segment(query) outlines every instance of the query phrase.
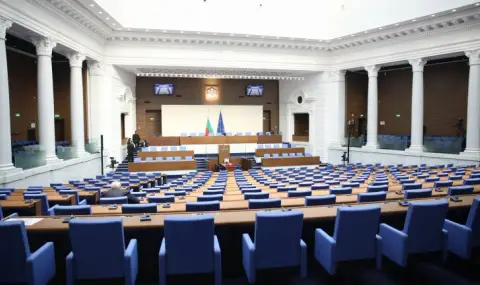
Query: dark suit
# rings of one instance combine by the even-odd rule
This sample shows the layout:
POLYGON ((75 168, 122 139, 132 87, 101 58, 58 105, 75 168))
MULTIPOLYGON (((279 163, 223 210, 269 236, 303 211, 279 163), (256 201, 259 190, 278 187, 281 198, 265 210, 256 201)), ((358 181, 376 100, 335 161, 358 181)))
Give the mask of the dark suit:
POLYGON ((116 188, 112 188, 102 194, 102 197, 106 198, 117 197, 121 197, 126 196, 128 199, 128 203, 131 204, 138 204, 141 202, 140 201, 136 196, 132 194, 127 190, 120 189, 116 188))

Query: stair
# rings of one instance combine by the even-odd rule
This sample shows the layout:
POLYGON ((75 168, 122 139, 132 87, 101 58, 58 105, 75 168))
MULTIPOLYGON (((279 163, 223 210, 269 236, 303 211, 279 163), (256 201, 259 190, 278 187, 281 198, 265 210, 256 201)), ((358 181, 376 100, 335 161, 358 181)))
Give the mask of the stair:
POLYGON ((200 172, 207 171, 208 169, 208 160, 200 158, 196 158, 197 166, 197 171, 200 172))

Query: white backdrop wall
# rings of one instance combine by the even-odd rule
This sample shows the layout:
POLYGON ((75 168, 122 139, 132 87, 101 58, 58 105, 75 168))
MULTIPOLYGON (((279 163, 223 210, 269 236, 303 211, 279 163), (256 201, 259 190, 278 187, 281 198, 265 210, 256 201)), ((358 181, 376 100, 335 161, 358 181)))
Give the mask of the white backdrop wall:
POLYGON ((234 133, 239 132, 252 132, 252 134, 262 131, 263 127, 263 106, 242 106, 220 105, 162 105, 162 132, 163 136, 178 136, 182 133, 200 133, 205 131, 208 117, 215 133, 217 129, 220 110, 221 111, 226 132, 230 132, 234 133))

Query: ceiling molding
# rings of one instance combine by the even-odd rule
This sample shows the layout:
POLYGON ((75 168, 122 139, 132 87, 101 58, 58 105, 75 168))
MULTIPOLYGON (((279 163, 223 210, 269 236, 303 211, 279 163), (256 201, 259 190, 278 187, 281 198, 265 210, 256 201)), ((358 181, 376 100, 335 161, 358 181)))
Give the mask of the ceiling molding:
POLYGON ((402 40, 408 40, 412 37, 424 37, 450 31, 480 25, 480 6, 470 5, 458 8, 455 12, 446 11, 442 13, 437 13, 436 17, 427 16, 417 19, 413 22, 409 21, 377 28, 373 31, 368 31, 333 39, 314 39, 283 37, 198 32, 192 31, 177 31, 134 29, 125 28, 110 15, 111 20, 106 21, 104 17, 110 14, 99 6, 95 7, 102 10, 102 18, 82 0, 26 0, 43 7, 68 20, 78 26, 82 26, 88 32, 114 43, 130 43, 135 42, 171 45, 236 47, 295 50, 303 52, 332 52, 381 43, 402 40), (117 23, 114 28, 113 23, 117 23))
POLYGON ((136 75, 142 77, 168 77, 191 78, 207 78, 230 79, 251 79, 274 80, 303 80, 304 78, 291 71, 272 71, 260 70, 234 69, 222 69, 182 68, 136 68, 136 75))

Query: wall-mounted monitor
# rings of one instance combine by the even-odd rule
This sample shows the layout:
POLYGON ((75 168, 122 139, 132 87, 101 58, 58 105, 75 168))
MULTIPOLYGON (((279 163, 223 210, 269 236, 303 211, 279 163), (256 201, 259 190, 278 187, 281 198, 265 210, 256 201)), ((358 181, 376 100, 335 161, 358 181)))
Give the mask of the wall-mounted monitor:
POLYGON ((263 96, 264 88, 264 86, 262 85, 248 85, 246 88, 246 96, 263 96))
POLYGON ((154 84, 154 95, 165 95, 170 96, 174 94, 174 85, 172 84, 154 84))

